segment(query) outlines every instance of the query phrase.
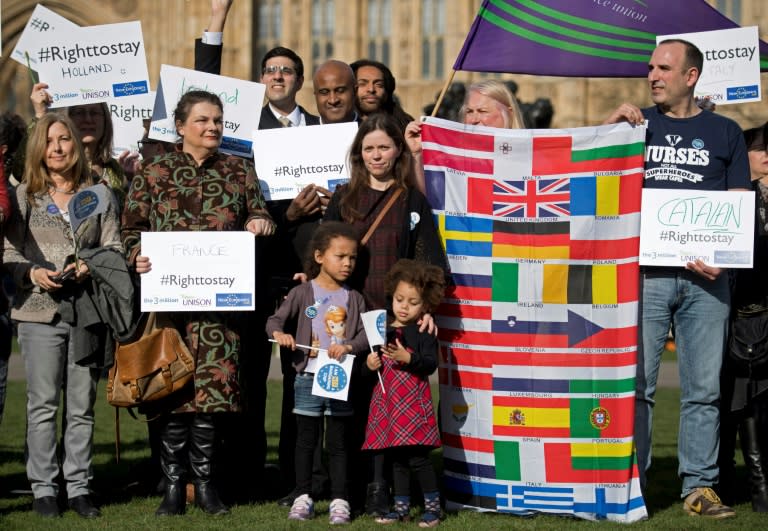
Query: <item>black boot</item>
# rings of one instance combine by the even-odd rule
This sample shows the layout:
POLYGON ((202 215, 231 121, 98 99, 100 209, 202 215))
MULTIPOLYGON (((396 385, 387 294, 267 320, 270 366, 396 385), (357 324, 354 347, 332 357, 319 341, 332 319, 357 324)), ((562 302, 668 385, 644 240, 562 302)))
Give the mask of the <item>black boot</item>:
POLYGON ((766 475, 766 470, 763 465, 757 424, 754 416, 750 414, 742 420, 740 425, 739 434, 742 451, 746 467, 748 471, 751 496, 753 511, 758 512, 768 512, 768 481, 766 475))
POLYGON ((386 482, 374 482, 367 485, 366 507, 365 505, 366 514, 373 516, 384 516, 390 512, 389 490, 386 482))
POLYGON ((195 490, 195 504, 207 513, 219 515, 230 513, 220 499, 212 483, 212 466, 215 444, 216 444, 214 419, 211 414, 196 413, 192 424, 189 457, 195 490))
POLYGON ((718 461, 719 473, 719 481, 716 489, 724 504, 731 506, 735 504, 739 501, 736 494, 740 489, 735 480, 735 459, 736 439, 739 425, 743 413, 726 411, 723 409, 721 413, 720 436, 718 461))
POLYGON ((161 420, 162 424, 160 435, 160 464, 164 479, 164 490, 163 499, 155 514, 159 516, 178 515, 184 514, 186 502, 186 450, 189 431, 189 423, 191 415, 178 414, 178 415, 171 414, 161 420))

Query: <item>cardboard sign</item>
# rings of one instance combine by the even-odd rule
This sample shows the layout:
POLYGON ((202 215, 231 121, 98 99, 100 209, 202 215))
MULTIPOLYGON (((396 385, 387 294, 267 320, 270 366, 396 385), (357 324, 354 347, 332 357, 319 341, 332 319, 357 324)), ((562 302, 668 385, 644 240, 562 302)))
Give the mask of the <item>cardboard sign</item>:
POLYGON ((217 94, 223 103, 224 118, 224 130, 220 151, 244 157, 251 157, 252 131, 258 128, 261 106, 266 88, 263 84, 167 65, 161 65, 160 80, 155 100, 149 137, 153 139, 169 142, 179 142, 172 113, 182 95, 191 90, 204 90, 217 94))
POLYGON ((671 38, 679 38, 690 42, 698 47, 704 55, 704 63, 700 78, 695 88, 694 96, 698 99, 706 99, 717 105, 752 102, 761 100, 759 36, 757 26, 673 35, 657 36, 657 42, 671 38))
POLYGON ((307 184, 317 184, 333 192, 337 185, 349 182, 349 169, 347 163, 348 152, 358 128, 357 122, 344 123, 301 127, 290 127, 253 131, 254 150, 254 164, 262 186, 262 190, 267 200, 293 199, 307 184))
POLYGON ((39 59, 39 51, 54 41, 57 33, 62 41, 66 39, 67 32, 79 28, 79 26, 38 3, 34 10, 21 35, 18 40, 14 49, 11 53, 10 58, 27 67, 27 54, 29 58, 29 65, 36 71, 39 59))
POLYGON ((355 355, 347 355, 343 357, 341 362, 332 359, 328 357, 327 352, 321 351, 318 355, 312 390, 312 395, 345 401, 347 400, 352 374, 352 368, 355 355))
POLYGON ((122 98, 149 93, 149 83, 141 25, 137 21, 56 31, 37 51, 37 70, 41 81, 48 83, 53 101, 51 107, 60 107, 108 101, 113 98, 122 98))
POLYGON ((141 311, 246 311, 255 309, 255 235, 245 231, 191 231, 187 232, 146 232, 141 234, 141 254, 150 258, 152 265, 152 271, 141 275, 141 311))
POLYGON ((751 268, 753 260, 754 218, 754 192, 679 190, 663 189, 642 189, 642 202, 639 265, 684 267, 688 263, 700 259, 709 266, 731 268, 751 268))
POLYGON ((147 94, 125 99, 112 99, 107 102, 113 126, 113 156, 116 157, 125 151, 138 151, 138 143, 143 137, 144 132, 143 119, 151 119, 155 96, 155 92, 151 91, 147 94))

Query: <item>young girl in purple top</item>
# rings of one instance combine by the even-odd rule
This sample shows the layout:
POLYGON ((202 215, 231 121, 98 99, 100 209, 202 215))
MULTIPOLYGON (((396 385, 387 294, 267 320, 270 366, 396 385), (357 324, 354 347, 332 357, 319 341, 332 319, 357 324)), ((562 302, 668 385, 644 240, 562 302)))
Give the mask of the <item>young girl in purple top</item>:
POLYGON ((293 288, 278 310, 267 322, 267 332, 280 346, 292 349, 296 355, 293 362, 297 375, 294 385, 295 403, 294 411, 297 420, 296 461, 296 491, 298 495, 289 513, 290 520, 306 520, 314 517, 314 505, 311 495, 313 455, 324 415, 326 419, 326 447, 329 453, 329 468, 332 498, 329 521, 332 525, 350 522, 350 507, 348 501, 347 469, 348 461, 347 432, 354 412, 349 402, 312 395, 316 358, 316 349, 297 350, 297 345, 306 345, 327 350, 329 358, 339 360, 349 353, 366 351, 368 346, 360 317, 365 308, 362 295, 346 286, 346 282, 354 269, 357 256, 358 240, 357 231, 350 225, 339 222, 325 222, 316 230, 311 243, 311 253, 306 262, 305 271, 310 281, 293 288), (286 322, 296 322, 296 334, 285 333, 286 322))

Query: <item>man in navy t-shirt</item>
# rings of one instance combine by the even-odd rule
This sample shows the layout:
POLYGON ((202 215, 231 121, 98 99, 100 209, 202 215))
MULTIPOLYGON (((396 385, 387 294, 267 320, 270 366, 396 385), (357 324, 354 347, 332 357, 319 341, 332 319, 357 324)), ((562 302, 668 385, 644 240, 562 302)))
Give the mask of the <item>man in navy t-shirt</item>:
MULTIPOLYGON (((652 415, 659 366, 670 323, 674 323, 680 377, 681 403, 678 452, 684 510, 690 514, 719 519, 736 516, 734 510, 723 504, 711 487, 718 482, 720 371, 725 343, 729 311, 729 290, 727 276, 723 270, 698 261, 686 264, 685 268, 641 267, 641 294, 636 396, 635 437, 641 484, 645 491, 645 475, 651 463, 651 437, 652 415)), ((630 122, 637 125, 647 120, 644 187, 655 188, 710 190, 750 190, 748 158, 740 127, 732 120, 699 108, 694 99, 694 89, 703 67, 703 54, 692 43, 671 38, 660 43, 654 51, 649 62, 648 81, 654 106, 643 110, 625 102, 604 123, 630 122)))

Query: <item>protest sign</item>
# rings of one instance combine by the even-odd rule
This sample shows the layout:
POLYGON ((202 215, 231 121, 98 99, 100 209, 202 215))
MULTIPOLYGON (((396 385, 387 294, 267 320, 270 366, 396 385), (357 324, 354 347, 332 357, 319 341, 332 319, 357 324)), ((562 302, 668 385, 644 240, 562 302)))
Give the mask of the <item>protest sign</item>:
POLYGON ((693 95, 698 99, 706 99, 717 105, 761 101, 759 37, 757 26, 671 35, 657 36, 657 43, 670 38, 679 38, 695 44, 704 55, 704 65, 693 95))
POLYGON ((56 34, 61 35, 67 31, 79 28, 79 26, 38 3, 16 44, 10 56, 14 60, 25 66, 29 66, 36 70, 38 65, 39 52, 42 48, 46 47, 53 41, 56 34), (27 55, 29 59, 29 65, 27 61, 27 55))
POLYGON ((243 311, 254 310, 255 288, 255 236, 245 231, 195 232, 145 232, 141 234, 141 253, 151 259, 152 271, 141 275, 141 311, 243 311))
POLYGON ((250 158, 252 142, 251 134, 253 130, 258 128, 261 106, 265 91, 265 85, 258 83, 167 65, 161 65, 160 80, 155 100, 149 137, 153 139, 169 142, 177 142, 179 138, 177 134, 173 117, 173 111, 182 95, 191 90, 204 90, 217 94, 223 103, 224 117, 224 127, 221 151, 250 158))
POLYGON ((329 358, 326 351, 320 351, 317 360, 317 367, 314 378, 312 390, 312 395, 345 401, 347 400, 352 373, 352 368, 355 355, 345 355, 340 362, 329 358))
POLYGON ((753 260, 754 216, 754 192, 680 190, 664 189, 643 189, 642 196, 640 247, 640 265, 684 267, 688 263, 700 259, 709 266, 735 268, 751 268, 753 260))
POLYGON ((138 151, 138 143, 143 137, 144 131, 143 120, 151 118, 155 95, 155 91, 151 91, 146 94, 125 99, 112 99, 107 102, 113 127, 113 156, 116 157, 125 151, 138 151))
POLYGON ((349 170, 347 164, 347 154, 359 126, 355 122, 303 127, 292 127, 253 131, 254 150, 254 163, 262 185, 262 190, 267 200, 293 199, 307 184, 317 184, 333 192, 336 186, 349 181, 349 170))
POLYGON ((112 98, 122 98, 147 93, 149 89, 148 74, 140 22, 118 23, 56 31, 38 50, 36 67, 41 81, 48 83, 52 101, 51 108, 108 101, 112 98))
POLYGON ((103 212, 106 210, 110 200, 109 196, 112 192, 103 184, 98 184, 86 188, 78 192, 72 197, 68 203, 68 210, 72 231, 77 242, 77 231, 80 225, 88 218, 103 212))

